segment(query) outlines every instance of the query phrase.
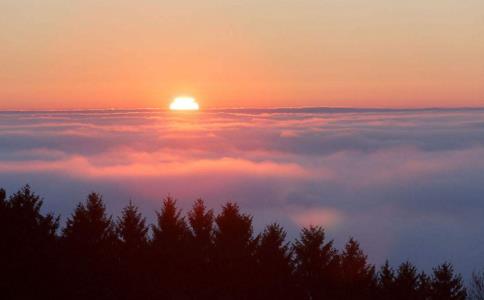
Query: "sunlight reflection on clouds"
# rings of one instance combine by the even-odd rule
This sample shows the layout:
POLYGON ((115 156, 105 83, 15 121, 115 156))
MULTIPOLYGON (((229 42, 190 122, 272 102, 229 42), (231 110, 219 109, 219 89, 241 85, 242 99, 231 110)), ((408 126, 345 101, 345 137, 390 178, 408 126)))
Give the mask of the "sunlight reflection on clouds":
POLYGON ((350 234, 360 240, 374 262, 381 263, 382 256, 398 261, 408 258, 423 267, 437 264, 446 259, 453 260, 463 271, 469 271, 478 261, 459 261, 469 249, 484 252, 484 238, 478 229, 484 226, 482 196, 484 192, 484 110, 340 110, 283 110, 260 111, 248 110, 205 111, 189 117, 159 110, 50 112, 0 112, 0 181, 11 192, 26 182, 46 198, 46 209, 61 212, 64 218, 92 189, 103 193, 111 211, 116 215, 131 197, 150 218, 159 206, 159 199, 169 193, 179 198, 181 207, 186 210, 194 199, 202 195, 214 209, 227 200, 238 201, 242 208, 253 214, 258 231, 267 222, 278 221, 287 228, 291 237, 295 237, 299 227, 317 223, 326 227, 329 235, 341 244, 350 234), (435 254, 429 258, 422 253, 431 251, 435 254), (439 233, 443 231, 448 232, 445 239, 439 233))

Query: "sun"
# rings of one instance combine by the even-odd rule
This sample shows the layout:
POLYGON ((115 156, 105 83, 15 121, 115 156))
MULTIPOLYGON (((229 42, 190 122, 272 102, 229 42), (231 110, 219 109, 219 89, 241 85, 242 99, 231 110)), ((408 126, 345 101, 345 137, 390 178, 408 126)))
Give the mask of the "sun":
POLYGON ((195 111, 199 111, 199 105, 193 97, 176 97, 171 103, 169 107, 171 111, 172 110, 195 111))

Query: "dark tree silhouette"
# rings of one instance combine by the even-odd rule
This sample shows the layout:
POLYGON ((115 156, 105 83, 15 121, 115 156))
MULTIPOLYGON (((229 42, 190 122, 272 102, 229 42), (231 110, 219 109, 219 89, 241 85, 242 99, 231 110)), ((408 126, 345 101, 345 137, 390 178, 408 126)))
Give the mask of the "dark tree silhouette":
MULTIPOLYGON (((179 247, 185 243, 188 235, 188 228, 184 219, 181 215, 181 211, 176 208, 176 200, 170 196, 167 196, 164 200, 160 212, 156 212, 157 216, 157 225, 153 227, 153 246, 160 248, 158 250, 169 251, 168 246, 179 247)), ((176 252, 175 250, 170 252, 176 252)))
POLYGON ((63 231, 62 241, 64 246, 65 252, 64 268, 63 272, 67 281, 65 285, 65 298, 76 299, 83 299, 95 297, 106 298, 110 298, 115 297, 114 290, 110 288, 115 277, 118 264, 116 252, 117 246, 117 240, 113 222, 111 217, 106 214, 106 210, 101 195, 92 192, 88 197, 85 204, 79 203, 73 214, 67 221, 66 226, 63 231))
POLYGON ((367 260, 367 257, 360 248, 359 243, 352 238, 349 239, 341 255, 341 277, 342 279, 341 284, 345 287, 341 289, 342 293, 342 299, 375 299, 375 292, 374 294, 376 282, 374 266, 370 265, 367 260))
POLYGON ((300 237, 294 244, 294 250, 296 262, 296 280, 301 291, 301 299, 333 299, 337 297, 337 283, 340 277, 339 264, 339 258, 337 250, 333 246, 333 241, 325 242, 325 231, 320 227, 311 226, 302 230, 300 237))
POLYGON ((441 265, 434 268, 431 283, 432 290, 430 299, 435 300, 465 300, 467 296, 466 288, 463 285, 462 279, 460 275, 455 275, 452 265, 448 263, 445 263, 441 265))
POLYGON ((382 300, 395 298, 395 273, 389 263, 387 259, 384 264, 378 273, 378 299, 382 300))
POLYGON ((30 299, 41 296, 48 297, 50 293, 49 286, 50 282, 57 280, 57 270, 56 257, 57 241, 55 233, 58 227, 58 219, 51 214, 44 215, 40 212, 43 203, 42 199, 30 190, 30 186, 26 185, 6 200, 5 190, 0 190, 0 290, 5 300, 19 298, 30 299))
POLYGON ((417 291, 417 298, 420 300, 426 300, 431 299, 432 289, 431 282, 429 277, 425 272, 421 272, 417 277, 417 286, 418 284, 417 291))
POLYGON ((123 209, 122 216, 118 218, 116 230, 121 242, 121 248, 123 248, 123 252, 138 254, 142 249, 146 248, 148 241, 148 229, 145 218, 143 218, 139 212, 137 207, 133 205, 131 201, 130 201, 129 205, 123 209))
POLYGON ((404 300, 419 299, 418 292, 418 279, 417 270, 414 265, 407 261, 403 263, 399 266, 397 276, 395 282, 395 299, 404 300))
POLYGON ((177 209, 176 200, 169 195, 163 200, 162 209, 157 213, 157 225, 153 227, 152 256, 155 278, 154 287, 159 297, 163 298, 174 299, 185 298, 188 291, 187 288, 188 283, 184 279, 185 275, 188 271, 186 261, 188 253, 188 241, 189 233, 187 225, 184 219, 181 215, 181 211, 177 209))
POLYGON ((212 255, 213 245, 214 215, 213 210, 207 210, 207 209, 202 199, 195 200, 195 202, 190 212, 187 213, 191 231, 191 247, 197 255, 197 261, 200 263, 206 264, 210 262, 210 256, 212 255))
MULTIPOLYGON (((10 212, 8 207, 8 203, 6 199, 6 192, 4 189, 0 189, 0 235, 1 233, 0 237, 5 239, 7 231, 8 227, 8 218, 10 218, 10 212)), ((2 245, 6 247, 10 245, 4 243, 0 245, 2 245)))
POLYGON ((214 215, 213 210, 208 210, 205 205, 202 199, 197 199, 193 205, 192 209, 188 213, 188 217, 191 233, 190 248, 191 268, 192 272, 188 276, 192 286, 192 298, 198 299, 203 298, 211 298, 214 294, 213 287, 216 283, 213 275, 211 271, 214 259, 214 246, 213 242, 214 228, 214 215))
MULTIPOLYGON (((151 234, 144 218, 131 202, 123 210, 116 222, 108 215, 101 196, 95 193, 90 194, 84 203, 79 203, 74 212, 67 220, 60 237, 58 233, 59 218, 41 212, 42 200, 27 185, 8 198, 4 190, 0 188, 0 299, 198 299, 294 299, 363 300, 367 299, 418 300, 464 300, 467 295, 460 274, 455 274, 452 266, 447 262, 435 268, 430 278, 409 262, 402 263, 395 272, 387 261, 377 274, 356 240, 350 238, 341 252, 335 249, 332 241, 326 241, 324 228, 311 226, 302 230, 299 237, 292 245, 286 241, 286 232, 278 223, 267 226, 261 234, 254 237, 251 215, 241 213, 236 203, 226 203, 217 217, 199 198, 187 215, 188 225, 171 196, 164 199, 151 234)), ((483 299, 484 274, 478 273, 473 275, 471 295, 475 300, 483 299)))
POLYGON ((215 218, 216 226, 214 239, 215 245, 215 258, 214 265, 217 276, 217 285, 221 287, 218 291, 217 299, 249 299, 253 297, 255 292, 254 284, 255 274, 255 257, 254 257, 257 240, 253 238, 252 218, 248 215, 240 213, 238 205, 234 203, 227 203, 222 208, 222 212, 215 218))
POLYGON ((6 198, 6 191, 2 188, 0 188, 0 208, 5 205, 7 204, 5 202, 6 198))
POLYGON ((72 244, 76 246, 86 246, 94 250, 103 246, 112 244, 116 239, 116 235, 114 229, 114 225, 111 217, 106 214, 106 209, 102 197, 98 194, 93 193, 89 194, 85 204, 79 203, 73 215, 67 220, 66 225, 63 231, 63 238, 66 244, 72 244))
POLYGON ((119 285, 123 291, 120 296, 125 299, 145 298, 149 296, 149 288, 148 283, 150 280, 145 271, 148 265, 147 255, 148 237, 148 228, 145 220, 138 211, 137 207, 133 205, 130 200, 129 205, 123 209, 121 217, 118 217, 116 231, 120 239, 119 246, 120 263, 119 274, 119 285))
POLYGON ((286 237, 286 233, 282 227, 278 224, 274 223, 267 226, 264 231, 260 236, 258 246, 256 250, 258 288, 259 291, 257 297, 260 299, 291 299, 295 298, 295 291, 292 281, 293 271, 292 254, 289 243, 285 242, 286 237))

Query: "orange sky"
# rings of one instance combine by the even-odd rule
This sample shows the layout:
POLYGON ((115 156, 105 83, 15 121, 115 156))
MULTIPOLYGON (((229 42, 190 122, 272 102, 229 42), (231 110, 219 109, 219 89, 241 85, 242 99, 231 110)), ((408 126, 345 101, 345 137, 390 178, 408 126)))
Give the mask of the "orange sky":
POLYGON ((449 1, 330 0, 326 1, 306 0, 291 1, 275 0, 209 0, 156 1, 152 0, 128 1, 3 0, 0 6, 0 109, 103 108, 167 107, 172 97, 183 94, 195 96, 203 107, 264 106, 374 106, 395 107, 450 106, 484 106, 484 0, 449 1))

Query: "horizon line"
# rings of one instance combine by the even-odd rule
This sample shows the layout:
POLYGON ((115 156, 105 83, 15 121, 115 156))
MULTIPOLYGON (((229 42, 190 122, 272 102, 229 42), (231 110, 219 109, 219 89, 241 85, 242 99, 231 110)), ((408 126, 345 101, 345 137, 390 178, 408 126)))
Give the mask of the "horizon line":
MULTIPOLYGON (((482 106, 454 106, 450 107, 446 106, 410 107, 376 107, 370 106, 366 107, 356 106, 290 106, 256 107, 252 106, 226 107, 215 107, 201 108, 198 112, 234 111, 304 111, 302 110, 311 111, 323 110, 338 111, 365 111, 369 112, 374 111, 391 111, 430 111, 434 110, 443 111, 479 110, 484 110, 484 105, 482 106)), ((67 108, 25 109, 20 109, 10 108, 0 109, 0 113, 4 113, 55 112, 88 112, 127 111, 171 111, 169 108, 155 107, 123 108, 105 107, 107 108, 67 108)))

